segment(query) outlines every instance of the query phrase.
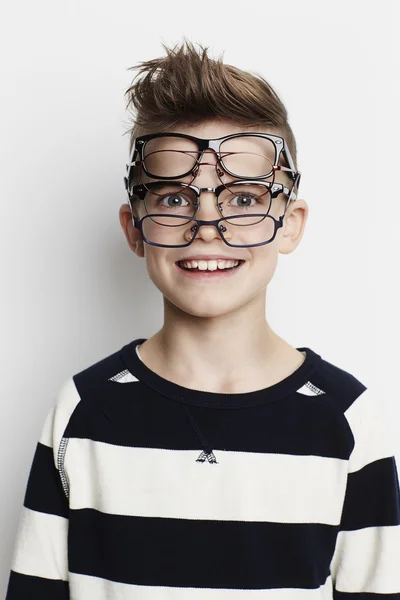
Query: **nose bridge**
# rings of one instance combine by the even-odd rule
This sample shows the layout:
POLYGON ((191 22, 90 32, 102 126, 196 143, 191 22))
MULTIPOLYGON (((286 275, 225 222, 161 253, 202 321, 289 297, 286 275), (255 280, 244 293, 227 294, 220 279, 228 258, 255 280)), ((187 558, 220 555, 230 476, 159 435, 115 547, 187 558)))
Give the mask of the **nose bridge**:
POLYGON ((218 210, 217 203, 217 198, 215 194, 216 187, 199 187, 200 195, 198 199, 199 204, 197 212, 196 217, 203 220, 209 221, 221 216, 218 210))

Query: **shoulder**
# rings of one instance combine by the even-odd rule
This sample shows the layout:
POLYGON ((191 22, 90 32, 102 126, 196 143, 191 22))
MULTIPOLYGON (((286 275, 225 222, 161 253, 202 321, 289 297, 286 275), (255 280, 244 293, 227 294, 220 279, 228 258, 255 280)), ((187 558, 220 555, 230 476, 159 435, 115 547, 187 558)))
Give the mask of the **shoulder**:
POLYGON ((72 378, 81 398, 90 398, 93 394, 101 392, 104 389, 109 387, 110 382, 124 382, 124 378, 131 375, 122 359, 121 349, 118 350, 85 367, 85 368, 73 375, 72 378))
POLYGON ((311 383, 318 389, 320 394, 325 394, 332 399, 335 405, 340 412, 345 413, 354 402, 367 390, 367 386, 358 378, 347 370, 324 359, 321 359, 318 366, 311 379, 311 383))
POLYGON ((312 376, 311 383, 320 389, 320 393, 325 395, 327 401, 341 420, 351 442, 351 449, 358 447, 375 449, 379 445, 381 455, 385 456, 391 453, 390 445, 391 441, 385 419, 382 401, 376 388, 367 386, 353 374, 346 370, 323 359, 322 358, 318 368, 312 376))
POLYGON ((116 397, 114 396, 122 386, 115 386, 110 384, 117 382, 124 381, 124 377, 132 377, 121 359, 121 353, 120 349, 86 366, 81 370, 71 375, 61 382, 52 406, 47 415, 45 426, 42 433, 42 442, 55 448, 59 447, 63 438, 69 437, 73 421, 79 418, 79 414, 93 404, 100 403, 104 395, 116 397))

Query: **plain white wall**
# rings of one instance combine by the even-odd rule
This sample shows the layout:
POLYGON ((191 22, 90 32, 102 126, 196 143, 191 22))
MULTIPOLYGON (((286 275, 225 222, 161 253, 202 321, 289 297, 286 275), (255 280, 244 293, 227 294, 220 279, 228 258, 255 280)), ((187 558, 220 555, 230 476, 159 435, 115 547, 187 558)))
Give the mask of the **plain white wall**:
POLYGON ((0 524, 0 589, 7 581, 15 534, 34 450, 46 415, 64 378, 112 353, 136 337, 150 337, 162 324, 162 297, 147 276, 144 262, 130 252, 119 224, 118 209, 126 201, 123 178, 128 157, 128 129, 131 123, 123 95, 135 74, 127 69, 138 62, 162 55, 161 40, 169 44, 179 42, 183 35, 209 46, 214 57, 224 51, 225 62, 262 74, 274 87, 286 105, 298 146, 299 169, 302 173, 300 196, 309 202, 310 214, 303 240, 293 255, 282 255, 267 297, 267 316, 274 329, 292 345, 310 347, 369 386, 376 386, 400 457, 398 372, 399 368, 399 184, 399 52, 397 46, 399 14, 395 3, 360 0, 325 2, 314 0, 223 2, 129 2, 24 0, 3 6, 0 30, 1 79, 0 194, 1 323, 0 524))

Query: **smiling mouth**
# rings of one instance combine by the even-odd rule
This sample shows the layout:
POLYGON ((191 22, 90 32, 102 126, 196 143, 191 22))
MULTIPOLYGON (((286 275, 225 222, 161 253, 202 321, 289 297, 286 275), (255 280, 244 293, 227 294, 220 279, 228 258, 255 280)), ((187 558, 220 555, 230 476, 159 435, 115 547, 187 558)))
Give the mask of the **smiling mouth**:
POLYGON ((240 259, 238 265, 231 267, 212 269, 199 269, 198 267, 194 268, 189 268, 184 266, 180 260, 176 262, 177 266, 183 270, 190 272, 199 272, 206 273, 210 272, 211 273, 227 271, 236 269, 242 265, 245 261, 240 259))

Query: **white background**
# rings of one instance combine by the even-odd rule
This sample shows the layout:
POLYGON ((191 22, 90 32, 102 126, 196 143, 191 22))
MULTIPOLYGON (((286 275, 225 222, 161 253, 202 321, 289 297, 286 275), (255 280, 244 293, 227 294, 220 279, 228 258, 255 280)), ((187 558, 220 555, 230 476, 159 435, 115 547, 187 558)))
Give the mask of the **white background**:
POLYGON ((394 453, 400 458, 399 335, 399 161, 400 51, 397 45, 399 18, 398 2, 357 0, 313 1, 171 2, 16 0, 3 5, 0 21, 1 90, 0 183, 1 336, 0 509, 0 589, 6 585, 14 540, 31 461, 44 420, 64 379, 119 349, 134 338, 151 336, 162 326, 162 297, 147 276, 145 263, 130 251, 119 223, 118 209, 126 201, 123 180, 128 154, 128 130, 131 123, 123 95, 135 74, 127 69, 138 62, 163 55, 161 41, 174 45, 185 35, 193 41, 208 45, 214 57, 224 51, 225 62, 263 75, 277 91, 286 106, 298 146, 298 166, 302 174, 299 194, 311 207, 303 241, 292 255, 280 255, 277 271, 267 295, 267 318, 276 332, 294 346, 307 346, 377 390, 394 442, 394 453))

